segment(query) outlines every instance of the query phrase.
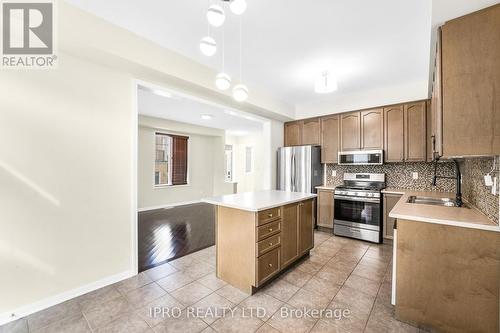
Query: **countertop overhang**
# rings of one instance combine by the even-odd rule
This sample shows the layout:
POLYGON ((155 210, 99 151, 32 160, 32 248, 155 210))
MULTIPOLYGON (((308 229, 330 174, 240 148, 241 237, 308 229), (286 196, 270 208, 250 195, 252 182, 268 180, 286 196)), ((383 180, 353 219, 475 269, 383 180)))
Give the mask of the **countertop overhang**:
POLYGON ((500 226, 492 221, 472 206, 466 207, 450 207, 408 203, 408 198, 413 195, 417 196, 441 198, 454 198, 455 192, 417 191, 388 188, 381 191, 384 193, 403 194, 401 198, 394 207, 389 214, 390 217, 399 219, 431 223, 484 230, 489 231, 500 232, 500 226))
POLYGON ((201 201, 215 205, 220 206, 249 211, 256 212, 285 205, 309 199, 315 198, 317 195, 313 193, 307 193, 271 190, 266 190, 264 191, 259 191, 225 195, 207 198, 203 198, 201 201))

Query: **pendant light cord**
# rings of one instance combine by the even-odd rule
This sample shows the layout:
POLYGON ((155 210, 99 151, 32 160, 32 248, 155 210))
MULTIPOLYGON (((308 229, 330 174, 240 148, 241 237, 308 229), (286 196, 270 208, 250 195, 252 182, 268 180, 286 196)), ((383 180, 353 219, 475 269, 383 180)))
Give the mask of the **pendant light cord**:
POLYGON ((242 17, 240 17, 240 36, 240 46, 239 44, 240 50, 240 69, 240 84, 242 81, 242 17))

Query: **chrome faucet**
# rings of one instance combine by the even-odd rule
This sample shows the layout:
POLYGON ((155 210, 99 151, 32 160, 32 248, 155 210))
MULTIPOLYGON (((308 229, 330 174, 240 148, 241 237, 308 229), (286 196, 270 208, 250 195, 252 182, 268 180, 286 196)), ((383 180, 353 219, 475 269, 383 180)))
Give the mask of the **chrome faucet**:
POLYGON ((432 186, 436 186, 437 178, 444 179, 455 179, 456 181, 456 192, 455 203, 456 207, 462 207, 463 205, 461 186, 462 180, 462 176, 458 160, 454 159, 455 169, 455 175, 454 177, 448 176, 438 176, 437 173, 437 165, 439 158, 440 157, 436 157, 434 161, 434 174, 432 184, 432 186))

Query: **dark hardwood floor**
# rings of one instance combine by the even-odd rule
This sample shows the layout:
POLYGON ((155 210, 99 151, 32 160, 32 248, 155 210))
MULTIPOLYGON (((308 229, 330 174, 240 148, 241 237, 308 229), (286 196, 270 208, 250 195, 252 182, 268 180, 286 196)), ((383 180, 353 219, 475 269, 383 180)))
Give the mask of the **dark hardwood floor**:
POLYGON ((166 209, 160 209, 147 211, 138 213, 138 260, 140 272, 215 244, 215 206, 204 203, 197 203, 166 209))

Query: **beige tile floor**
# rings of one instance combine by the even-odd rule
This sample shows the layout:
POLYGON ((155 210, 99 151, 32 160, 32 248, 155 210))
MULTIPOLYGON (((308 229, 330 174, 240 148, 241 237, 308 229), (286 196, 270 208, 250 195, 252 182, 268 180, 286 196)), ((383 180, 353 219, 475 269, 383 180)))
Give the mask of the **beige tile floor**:
POLYGON ((94 332, 286 332, 418 332, 418 329, 394 319, 394 307, 390 306, 392 246, 388 245, 376 245, 344 238, 336 237, 324 232, 315 232, 315 247, 309 255, 251 297, 215 277, 215 248, 211 247, 142 273, 126 280, 79 297, 1 327, 0 333, 43 332, 60 332, 69 333, 94 332), (330 309, 340 311, 349 310, 348 316, 338 319, 325 316, 319 318, 301 317, 285 317, 280 314, 303 309, 330 309), (231 309, 233 315, 195 317, 190 310, 195 309, 203 314, 231 309), (151 309, 162 309, 177 310, 174 316, 151 316, 151 309), (250 316, 258 308, 262 311, 259 315, 250 316))

